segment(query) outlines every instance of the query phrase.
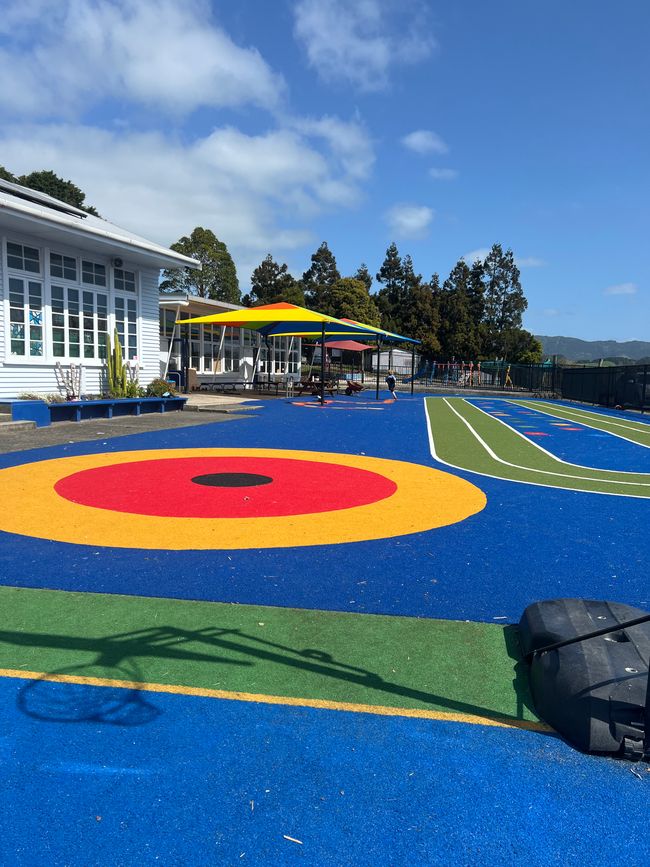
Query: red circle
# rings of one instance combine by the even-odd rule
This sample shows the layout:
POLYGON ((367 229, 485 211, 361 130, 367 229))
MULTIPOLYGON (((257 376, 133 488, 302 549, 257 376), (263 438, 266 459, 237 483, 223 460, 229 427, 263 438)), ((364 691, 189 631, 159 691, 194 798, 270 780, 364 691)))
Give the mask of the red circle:
POLYGON ((165 517, 241 518, 246 517, 274 517, 307 514, 351 508, 373 503, 391 496, 397 488, 395 482, 377 473, 349 466, 307 460, 238 456, 174 458, 122 463, 83 470, 59 480, 54 486, 57 494, 70 501, 92 507, 120 512, 165 517), (268 476, 274 480, 269 484, 247 487, 209 487, 192 482, 193 477, 220 473, 241 473, 268 476))

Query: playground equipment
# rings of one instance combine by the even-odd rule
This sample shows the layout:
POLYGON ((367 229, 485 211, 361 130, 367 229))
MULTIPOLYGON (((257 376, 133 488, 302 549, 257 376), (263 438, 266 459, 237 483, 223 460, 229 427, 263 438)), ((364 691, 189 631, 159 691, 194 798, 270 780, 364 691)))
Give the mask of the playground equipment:
POLYGON ((411 377, 404 378, 402 383, 410 383, 416 380, 423 380, 428 383, 435 375, 435 371, 436 363, 426 359, 421 365, 418 371, 411 377))

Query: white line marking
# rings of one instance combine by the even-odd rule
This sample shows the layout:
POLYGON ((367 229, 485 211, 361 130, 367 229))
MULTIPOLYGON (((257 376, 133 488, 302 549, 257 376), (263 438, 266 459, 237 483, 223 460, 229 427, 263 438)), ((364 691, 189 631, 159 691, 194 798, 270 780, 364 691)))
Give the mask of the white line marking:
MULTIPOLYGON (((427 400, 431 399, 435 400, 440 398, 423 397, 423 403, 431 455, 434 460, 453 469, 497 480, 520 484, 532 485, 579 494, 593 494, 606 496, 625 497, 640 499, 647 499, 647 497, 637 494, 586 490, 558 485, 547 484, 537 481, 504 478, 504 476, 468 468, 468 467, 455 464, 440 457, 436 450, 427 404, 427 400)), ((526 440, 531 445, 537 445, 526 440)), ((447 401, 446 397, 441 400, 447 401)), ((460 398, 467 401, 466 398, 460 398)))
MULTIPOLYGON (((597 413, 589 414, 587 410, 581 416, 578 412, 567 409, 562 405, 557 405, 557 409, 562 409, 567 415, 585 419, 595 422, 597 421, 623 428, 642 434, 646 434, 650 435, 650 426, 644 423, 638 422, 642 426, 638 428, 627 425, 609 421, 609 417, 597 413), (644 426, 648 430, 643 430, 644 426)), ((618 433, 601 428, 595 428, 612 436, 620 438, 627 442, 630 442, 642 448, 650 448, 650 444, 644 444, 618 433)), ((536 409, 542 414, 561 419, 564 416, 542 409, 536 409)), ((530 407, 529 403, 518 403, 512 399, 508 399, 508 402, 516 405, 530 407)), ((554 408, 554 404, 543 404, 544 406, 554 408)), ((587 425, 583 422, 578 422, 592 429, 590 425, 587 425)))

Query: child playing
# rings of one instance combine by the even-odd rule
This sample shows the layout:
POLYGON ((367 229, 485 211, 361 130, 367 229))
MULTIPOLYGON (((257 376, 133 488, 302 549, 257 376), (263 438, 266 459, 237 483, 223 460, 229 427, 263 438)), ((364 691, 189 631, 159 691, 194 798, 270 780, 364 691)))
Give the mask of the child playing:
POLYGON ((396 390, 395 392, 396 386, 396 378, 391 370, 386 377, 385 380, 387 384, 392 397, 395 401, 397 399, 396 390))

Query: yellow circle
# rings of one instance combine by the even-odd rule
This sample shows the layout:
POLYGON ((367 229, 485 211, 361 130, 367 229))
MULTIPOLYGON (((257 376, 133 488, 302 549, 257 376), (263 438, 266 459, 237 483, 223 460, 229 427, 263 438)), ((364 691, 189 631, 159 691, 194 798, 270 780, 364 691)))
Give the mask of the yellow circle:
POLYGON ((0 516, 0 531, 76 544, 125 548, 182 550, 251 549, 311 546, 372 540, 420 532, 458 522, 482 510, 487 502, 484 493, 470 482, 440 470, 406 462, 346 454, 270 449, 175 449, 121 452, 54 459, 0 470, 0 484, 3 506, 0 516), (54 486, 59 480, 77 472, 113 464, 188 457, 220 457, 224 456, 285 458, 338 464, 378 473, 393 481, 398 487, 393 495, 374 503, 331 511, 276 517, 227 518, 165 517, 118 512, 71 502, 56 493, 54 486))

